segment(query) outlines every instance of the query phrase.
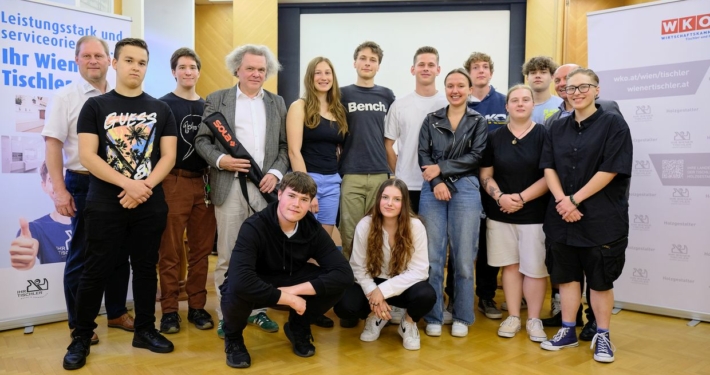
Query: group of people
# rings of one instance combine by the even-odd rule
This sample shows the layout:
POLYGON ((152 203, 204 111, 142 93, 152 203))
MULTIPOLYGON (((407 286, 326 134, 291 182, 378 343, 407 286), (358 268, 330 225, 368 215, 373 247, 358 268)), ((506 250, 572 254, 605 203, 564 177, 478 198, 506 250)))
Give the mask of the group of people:
POLYGON ((110 325, 134 331, 133 346, 159 353, 172 352, 173 344, 163 335, 180 332, 178 308, 180 258, 185 232, 189 246, 187 270, 188 320, 199 329, 215 328, 224 341, 228 366, 242 368, 252 365, 242 332, 249 323, 271 333, 281 329, 266 313, 266 307, 289 306, 289 316, 284 331, 298 357, 315 355, 310 325, 330 327, 335 323, 323 314, 333 308, 343 328, 353 328, 365 319, 361 341, 375 341, 388 323, 396 323, 406 349, 420 349, 418 321, 424 319, 428 336, 441 336, 443 324, 451 324, 451 336, 465 337, 474 321, 474 260, 479 310, 492 319, 503 318, 493 300, 500 266, 508 313, 497 334, 512 338, 521 328, 521 309, 528 306, 526 329, 530 339, 549 351, 578 345, 575 320, 586 276, 595 323, 592 346, 595 361, 612 362, 615 354, 608 333, 613 297, 612 287, 623 266, 628 228, 628 193, 632 149, 629 129, 619 112, 599 107, 599 80, 592 70, 558 65, 544 57, 532 58, 522 69, 531 85, 514 85, 504 96, 490 85, 494 61, 479 51, 445 76, 443 93, 437 90, 436 79, 440 72, 438 51, 432 47, 418 48, 413 59, 414 92, 395 100, 394 92, 373 82, 384 57, 380 46, 370 41, 356 47, 353 57, 358 78, 355 84, 340 88, 333 65, 325 56, 312 59, 306 70, 303 95, 287 109, 283 98, 262 88, 281 66, 266 46, 244 44, 227 55, 227 67, 239 83, 201 99, 195 90, 202 62, 192 49, 179 48, 169 60, 177 89, 157 100, 140 89, 149 61, 148 45, 132 37, 117 42, 112 60, 105 42, 92 36, 77 41, 76 60, 83 78, 56 93, 45 130, 48 172, 52 179, 57 213, 71 218, 74 235, 67 257, 65 285, 72 341, 62 363, 66 370, 84 367, 91 345, 98 343, 95 320, 105 291, 110 325), (559 289, 561 330, 549 340, 540 316, 548 276, 559 289), (217 324, 205 309, 208 256, 216 240, 218 258, 214 277, 218 300, 217 324), (124 311, 129 266, 133 271, 134 319, 124 311), (155 328, 155 300, 160 275, 161 330, 155 328), (105 79, 109 62, 117 73, 113 91, 105 79), (336 224, 343 238, 341 251, 330 238, 336 224), (551 95, 548 87, 554 79, 559 98, 551 95))

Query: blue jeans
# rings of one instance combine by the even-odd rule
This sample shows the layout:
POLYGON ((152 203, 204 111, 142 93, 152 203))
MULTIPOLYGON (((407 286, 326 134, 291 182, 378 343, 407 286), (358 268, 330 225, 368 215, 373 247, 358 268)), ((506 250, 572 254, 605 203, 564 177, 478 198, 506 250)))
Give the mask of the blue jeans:
POLYGON ((427 233, 430 268, 429 281, 435 290, 437 299, 433 308, 423 319, 428 323, 443 324, 443 293, 444 271, 446 265, 447 245, 450 244, 450 260, 454 265, 454 281, 455 279, 453 317, 455 321, 471 326, 475 320, 474 309, 474 262, 478 249, 479 228, 481 219, 482 207, 478 179, 474 176, 460 178, 454 184, 458 192, 452 194, 451 200, 447 202, 436 199, 429 184, 424 182, 421 193, 419 215, 423 220, 427 233))
POLYGON ((339 174, 324 175, 322 174, 309 172, 309 174, 317 184, 317 193, 316 198, 318 199, 319 207, 319 212, 315 215, 317 220, 324 225, 335 225, 340 199, 340 187, 342 179, 339 174))
MULTIPOLYGON (((83 271, 86 245, 86 237, 84 215, 89 184, 89 176, 67 170, 65 177, 65 184, 68 191, 73 197, 77 210, 71 221, 73 235, 66 260, 64 274, 64 291, 70 329, 74 329, 76 325, 76 297, 80 278, 83 271)), ((105 291, 105 303, 108 319, 115 319, 126 313, 126 298, 130 271, 128 260, 117 263, 105 291)))

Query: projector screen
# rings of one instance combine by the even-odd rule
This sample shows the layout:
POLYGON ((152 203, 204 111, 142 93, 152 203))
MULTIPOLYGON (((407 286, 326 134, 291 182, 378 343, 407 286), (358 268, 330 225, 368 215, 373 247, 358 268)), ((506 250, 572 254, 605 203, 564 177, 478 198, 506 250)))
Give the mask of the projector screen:
POLYGON ((303 77, 309 61, 316 56, 324 56, 332 60, 340 86, 352 84, 358 79, 353 64, 353 54, 356 46, 367 40, 375 41, 383 48, 384 56, 374 83, 392 89, 398 98, 414 90, 415 82, 410 72, 415 51, 422 46, 434 46, 440 53, 441 76, 437 81, 437 89, 443 91, 443 78, 452 69, 461 67, 471 53, 477 51, 489 54, 494 62, 494 72, 491 83, 498 91, 506 93, 509 81, 510 10, 493 10, 489 11, 399 12, 300 14, 299 97, 303 92, 303 77))

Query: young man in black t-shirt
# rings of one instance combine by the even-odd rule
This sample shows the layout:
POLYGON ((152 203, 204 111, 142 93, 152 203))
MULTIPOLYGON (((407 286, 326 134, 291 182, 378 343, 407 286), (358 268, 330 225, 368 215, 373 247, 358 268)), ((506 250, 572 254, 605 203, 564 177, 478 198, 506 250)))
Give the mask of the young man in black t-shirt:
POLYGON ((156 267, 161 236, 166 224, 167 209, 161 183, 174 165, 177 141, 175 120, 167 105, 143 92, 141 86, 147 69, 148 55, 147 45, 142 39, 127 38, 116 43, 112 65, 116 72, 116 90, 88 99, 80 113, 77 125, 80 161, 91 174, 86 203, 86 243, 85 266, 78 289, 76 306, 77 320, 71 343, 63 362, 64 368, 70 370, 83 367, 90 350, 90 343, 107 278, 116 263, 129 256, 133 272, 133 292, 135 311, 135 331, 132 345, 160 353, 173 352, 173 344, 155 329, 155 297, 157 290, 157 278, 156 267))
POLYGON ((205 102, 195 91, 196 84, 200 74, 201 62, 194 50, 187 48, 180 48, 172 54, 170 61, 172 73, 177 83, 175 90, 159 99, 169 105, 175 118, 179 135, 175 167, 170 172, 163 182, 166 202, 168 206, 168 216, 166 228, 162 236, 159 263, 162 317, 160 327, 161 333, 177 333, 180 329, 180 323, 178 299, 180 291, 179 282, 182 254, 184 250, 184 233, 187 228, 187 240, 190 251, 186 254, 188 274, 185 283, 185 291, 188 296, 188 321, 194 323, 197 329, 211 329, 214 325, 211 315, 204 309, 207 295, 206 284, 209 265, 208 257, 214 245, 216 226, 214 208, 205 192, 205 186, 207 179, 207 163, 194 150, 194 139, 202 119, 205 102))

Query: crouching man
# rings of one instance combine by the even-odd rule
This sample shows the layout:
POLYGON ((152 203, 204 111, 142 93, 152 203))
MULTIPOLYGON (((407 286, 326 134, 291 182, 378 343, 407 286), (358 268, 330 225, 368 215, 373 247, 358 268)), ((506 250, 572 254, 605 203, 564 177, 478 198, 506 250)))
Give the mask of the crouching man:
POLYGON ((310 327, 310 319, 322 315, 336 304, 355 278, 347 261, 337 250, 335 244, 310 211, 311 200, 315 197, 317 188, 312 178, 305 173, 295 172, 286 175, 280 182, 278 193, 278 202, 271 203, 263 210, 248 218, 242 225, 231 257, 226 280, 220 288, 222 295, 221 305, 224 316, 225 348, 229 367, 243 368, 251 366, 251 359, 244 343, 243 332, 252 309, 280 305, 289 306, 288 322, 284 326, 284 332, 291 343, 295 354, 302 357, 309 357, 315 354, 310 327), (312 257, 318 265, 307 262, 312 257))

